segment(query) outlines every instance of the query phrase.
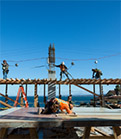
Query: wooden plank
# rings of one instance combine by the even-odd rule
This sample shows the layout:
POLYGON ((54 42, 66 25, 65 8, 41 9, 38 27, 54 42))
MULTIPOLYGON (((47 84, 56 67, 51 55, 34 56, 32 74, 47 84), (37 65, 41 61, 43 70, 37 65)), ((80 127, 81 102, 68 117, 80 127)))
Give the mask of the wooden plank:
POLYGON ((105 137, 103 136, 90 136, 90 138, 88 139, 114 139, 114 137, 112 136, 105 137))
POLYGON ((100 104, 103 108, 104 106, 104 99, 103 92, 103 88, 102 84, 99 84, 100 96, 100 104))
POLYGON ((69 95, 71 95, 71 84, 69 84, 69 95))
MULTIPOLYGON (((61 81, 56 81, 55 79, 55 84, 71 84, 69 83, 76 84, 101 84, 99 83, 104 84, 108 84, 106 85, 111 84, 121 84, 121 79, 96 79, 98 80, 92 79, 74 79, 67 81, 68 80, 63 81, 59 82, 61 81)), ((0 84, 13 84, 11 85, 16 84, 47 84, 51 81, 53 81, 51 78, 50 80, 44 79, 41 80, 37 79, 39 80, 33 79, 35 80, 30 79, 24 80, 26 79, 15 79, 17 80, 13 79, 9 79, 3 80, 5 79, 0 79, 0 84)))
POLYGON ((24 105, 23 98, 23 93, 21 93, 21 97, 20 100, 22 107, 24 105))
POLYGON ((12 106, 0 100, 0 103, 5 106, 9 108, 12 108, 12 106))
MULTIPOLYGON (((12 99, 6 96, 1 93, 0 94, 2 96, 15 103, 15 100, 12 99)), ((23 106, 19 103, 16 104, 21 106, 23 106)))
POLYGON ((76 84, 73 84, 76 86, 92 94, 99 97, 101 96, 97 94, 81 86, 76 84))
MULTIPOLYGON (((7 93, 8 89, 8 84, 6 84, 5 92, 5 96, 8 97, 7 93)), ((5 99, 5 103, 8 103, 8 99, 6 97, 5 99)))
POLYGON ((25 86, 25 91, 27 97, 27 83, 25 86))
POLYGON ((83 138, 81 139, 89 139, 90 135, 90 133, 91 127, 89 126, 87 127, 85 127, 84 132, 83 138))
POLYGON ((7 133, 8 129, 6 128, 1 128, 0 131, 0 139, 5 139, 7 137, 7 133))
MULTIPOLYGON (((94 102, 93 106, 96 107, 96 99, 95 94, 94 95, 93 100, 94 98, 94 102)), ((93 92, 95 93, 95 84, 93 84, 93 92)))
MULTIPOLYGON (((7 139, 30 139, 30 135, 26 135, 16 134, 15 135, 11 134, 13 135, 9 135, 8 134, 7 139)), ((34 139, 34 138, 33 137, 33 139, 34 139)))
POLYGON ((44 84, 44 102, 46 105, 46 84, 44 84))
POLYGON ((38 136, 36 129, 37 128, 31 128, 29 129, 30 133, 30 139, 39 139, 38 136))
POLYGON ((37 89, 37 84, 35 84, 34 97, 34 107, 37 107, 38 100, 37 89))
POLYGON ((121 139, 121 129, 117 126, 113 126, 114 136, 115 139, 121 139))
POLYGON ((110 136, 110 135, 102 131, 97 128, 94 127, 94 130, 99 133, 103 135, 104 136, 110 136))
POLYGON ((61 99, 61 85, 59 83, 59 99, 61 99))

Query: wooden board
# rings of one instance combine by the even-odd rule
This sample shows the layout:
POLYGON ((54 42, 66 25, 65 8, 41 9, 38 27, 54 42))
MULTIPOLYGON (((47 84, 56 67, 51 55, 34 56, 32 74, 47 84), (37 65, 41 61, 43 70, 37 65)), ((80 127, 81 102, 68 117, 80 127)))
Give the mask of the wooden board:
POLYGON ((68 127, 77 127, 96 126, 121 126, 121 113, 112 110, 105 110, 105 112, 98 109, 97 108, 97 113, 95 108, 95 112, 91 111, 92 110, 83 112, 81 108, 80 109, 81 112, 75 116, 73 116, 65 114, 57 114, 59 115, 54 114, 48 115, 50 114, 41 114, 39 115, 37 114, 38 108, 30 107, 32 108, 11 108, 11 109, 0 112, 0 128, 18 127, 19 128, 34 128, 39 127, 44 128, 57 127, 61 126, 68 127))

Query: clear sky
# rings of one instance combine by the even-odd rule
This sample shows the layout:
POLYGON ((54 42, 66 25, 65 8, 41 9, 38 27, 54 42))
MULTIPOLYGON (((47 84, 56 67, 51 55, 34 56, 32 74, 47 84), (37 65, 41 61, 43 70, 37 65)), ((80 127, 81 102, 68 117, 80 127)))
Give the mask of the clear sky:
MULTIPOLYGON (((44 1, 38 0, 34 1, 30 0, 22 1, 13 0, 15 1, 5 0, 0 2, 0 21, 1 26, 0 39, 0 60, 1 64, 4 59, 6 59, 10 66, 10 71, 7 78, 28 78, 32 79, 37 78, 43 79, 44 78, 48 78, 47 68, 48 68, 47 64, 48 50, 49 45, 54 43, 55 45, 56 64, 60 64, 63 60, 68 67, 70 67, 72 60, 75 64, 73 67, 69 68, 69 72, 73 75, 74 78, 92 78, 92 73, 91 69, 96 67, 102 70, 103 74, 102 78, 121 78, 121 30, 120 26, 121 22, 121 2, 117 0, 107 0, 103 1, 97 0, 90 0, 86 1, 80 0, 75 1, 71 0, 55 1, 44 1), (39 68, 33 68, 36 66, 40 66, 45 64, 45 67, 39 68), (97 65, 93 62, 97 59, 99 61, 97 65), (16 63, 18 63, 18 67, 13 66, 16 63)), ((60 69, 56 68, 56 76, 59 80, 59 70, 60 69)), ((75 87, 74 91, 78 94, 78 89, 77 91, 75 87)), ((1 71, 0 78, 2 78, 2 69, 1 71)), ((104 89, 105 93, 109 88, 104 89)))

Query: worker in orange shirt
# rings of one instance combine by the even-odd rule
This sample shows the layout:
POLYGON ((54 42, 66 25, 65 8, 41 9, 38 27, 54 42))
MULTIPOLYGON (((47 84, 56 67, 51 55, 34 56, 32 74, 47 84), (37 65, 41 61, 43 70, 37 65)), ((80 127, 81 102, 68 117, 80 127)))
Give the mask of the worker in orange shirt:
POLYGON ((64 112, 65 109, 68 114, 74 113, 72 111, 73 105, 71 103, 69 108, 69 103, 68 102, 61 99, 55 98, 53 101, 57 102, 59 105, 59 110, 60 108, 61 112, 64 112))
POLYGON ((63 62, 59 65, 54 65, 55 67, 59 67, 61 71, 60 74, 60 80, 62 80, 62 73, 63 75, 64 73, 69 80, 68 71, 67 73, 68 68, 66 67, 64 62, 63 62))
POLYGON ((72 114, 73 113, 72 110, 73 106, 71 103, 70 106, 68 102, 61 99, 55 98, 53 98, 49 101, 48 101, 45 107, 45 109, 41 109, 39 113, 44 114, 50 114, 58 112, 58 110, 61 110, 61 112, 64 112, 65 109, 68 114, 72 114))

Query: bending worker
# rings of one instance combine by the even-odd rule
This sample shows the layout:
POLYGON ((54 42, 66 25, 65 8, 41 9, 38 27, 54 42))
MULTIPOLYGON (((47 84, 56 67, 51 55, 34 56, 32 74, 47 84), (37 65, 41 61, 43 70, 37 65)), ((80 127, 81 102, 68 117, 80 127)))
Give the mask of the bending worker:
POLYGON ((59 110, 61 110, 61 112, 64 112, 65 109, 68 114, 69 114, 73 113, 72 112, 73 105, 71 103, 69 106, 69 103, 63 100, 57 98, 53 98, 49 101, 48 101, 45 107, 46 108, 42 110, 41 114, 49 114, 57 112, 59 110))
POLYGON ((69 107, 69 103, 68 102, 61 99, 55 98, 55 100, 53 100, 59 104, 59 110, 60 108, 61 112, 64 112, 65 109, 68 114, 69 114, 73 113, 72 112, 73 105, 71 103, 69 107))
POLYGON ((59 67, 61 71, 60 74, 60 81, 62 78, 62 73, 63 75, 64 73, 69 80, 67 69, 68 69, 65 65, 63 61, 60 65, 55 65, 53 66, 59 67))
POLYGON ((95 68, 97 69, 92 69, 93 72, 92 77, 93 78, 97 79, 100 78, 101 78, 102 73, 99 69, 95 68))

